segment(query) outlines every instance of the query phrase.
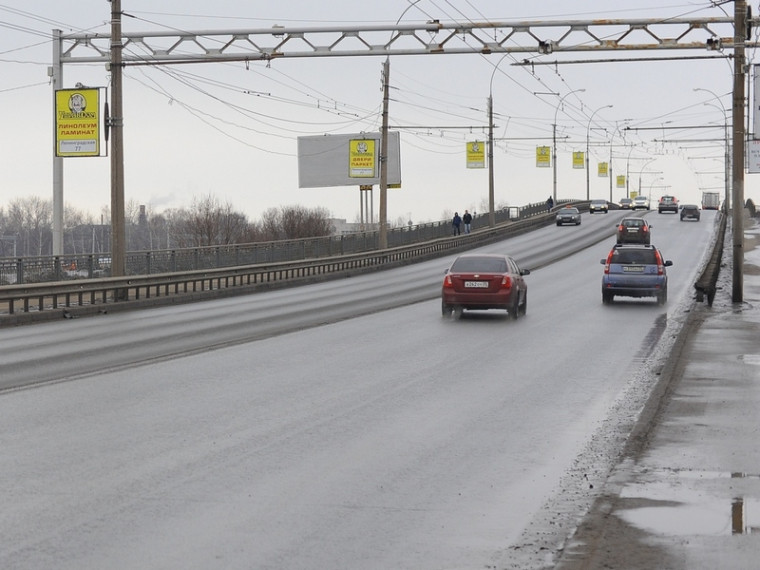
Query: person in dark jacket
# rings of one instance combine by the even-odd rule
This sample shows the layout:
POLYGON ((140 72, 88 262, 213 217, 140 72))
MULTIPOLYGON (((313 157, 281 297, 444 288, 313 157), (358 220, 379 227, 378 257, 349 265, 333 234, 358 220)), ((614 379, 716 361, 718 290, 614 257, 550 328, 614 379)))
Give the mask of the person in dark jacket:
POLYGON ((460 230, 460 226, 462 221, 460 216, 459 216, 458 212, 455 212, 452 222, 452 223, 454 230, 454 235, 460 235, 461 231, 460 230))
POLYGON ((546 202, 547 207, 547 211, 550 212, 554 205, 554 201, 551 195, 549 197, 546 202))
POLYGON ((472 216, 467 209, 465 212, 462 217, 462 222, 464 225, 464 230, 465 234, 469 234, 471 232, 471 228, 472 216))

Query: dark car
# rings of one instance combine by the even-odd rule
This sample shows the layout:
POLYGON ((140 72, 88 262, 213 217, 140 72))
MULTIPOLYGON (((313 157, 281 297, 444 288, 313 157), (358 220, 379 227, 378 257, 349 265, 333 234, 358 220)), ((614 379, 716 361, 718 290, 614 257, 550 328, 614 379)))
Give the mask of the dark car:
POLYGON ((601 212, 608 213, 608 208, 609 210, 608 204, 606 200, 591 200, 589 207, 589 213, 594 214, 592 213, 601 212))
POLYGON ((649 244, 651 240, 651 232, 652 226, 643 218, 634 217, 632 218, 623 218, 617 226, 616 244, 633 243, 649 244))
POLYGON ((513 320, 527 313, 527 285, 522 276, 530 274, 529 270, 520 268, 514 259, 508 256, 496 254, 463 254, 458 257, 447 270, 442 287, 442 316, 450 316, 453 311, 460 315, 465 310, 474 310, 497 309, 505 310, 513 320))
POLYGON ((669 212, 678 213, 679 207, 678 201, 676 197, 668 195, 663 195, 660 199, 658 203, 658 213, 669 212))
POLYGON ((700 210, 698 206, 693 204, 686 204, 681 207, 680 220, 683 221, 686 219, 691 219, 699 221, 701 215, 700 210))
POLYGON ((556 225, 560 226, 564 224, 568 224, 581 225, 581 213, 577 208, 573 207, 567 206, 558 211, 556 217, 556 225))
POLYGON ((633 200, 629 198, 623 198, 619 201, 619 205, 620 209, 632 209, 633 200))
POLYGON ((658 304, 663 305, 667 300, 667 274, 665 268, 673 265, 671 260, 665 260, 660 252, 654 245, 633 245, 627 244, 614 246, 606 258, 600 261, 605 266, 602 281, 602 300, 604 304, 612 303, 614 296, 641 297, 656 297, 658 304))

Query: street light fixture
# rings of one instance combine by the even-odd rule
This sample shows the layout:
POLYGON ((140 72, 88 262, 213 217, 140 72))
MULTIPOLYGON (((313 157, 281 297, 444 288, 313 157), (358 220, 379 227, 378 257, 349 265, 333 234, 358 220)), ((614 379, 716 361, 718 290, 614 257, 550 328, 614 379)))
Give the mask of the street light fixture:
POLYGON ((589 138, 591 122, 593 121, 593 117, 601 110, 607 108, 611 108, 614 106, 611 104, 599 108, 594 111, 590 116, 587 128, 586 147, 586 156, 585 160, 586 166, 586 199, 589 200, 590 198, 590 183, 589 160, 589 138))
MULTIPOLYGON (((722 111, 724 118, 724 189, 725 195, 724 202, 726 211, 729 211, 730 207, 730 186, 729 182, 730 160, 728 129, 727 112, 719 96, 709 89, 703 88, 694 88, 693 92, 704 91, 710 94, 717 100, 720 105, 719 109, 722 111)), ((718 108, 718 106, 711 103, 703 103, 706 105, 710 105, 718 108)))
POLYGON ((505 57, 511 54, 504 54, 495 65, 490 80, 489 86, 488 109, 488 131, 487 156, 489 172, 489 227, 495 227, 495 202, 493 152, 493 147, 494 143, 493 136, 494 125, 493 120, 493 98, 492 94, 494 77, 498 67, 505 57))
POLYGON ((581 92, 585 92, 584 87, 579 89, 573 90, 561 97, 556 107, 555 111, 553 127, 553 152, 552 156, 553 178, 553 190, 552 194, 554 203, 557 204, 557 146, 556 139, 557 117, 558 111, 565 98, 574 93, 581 92))

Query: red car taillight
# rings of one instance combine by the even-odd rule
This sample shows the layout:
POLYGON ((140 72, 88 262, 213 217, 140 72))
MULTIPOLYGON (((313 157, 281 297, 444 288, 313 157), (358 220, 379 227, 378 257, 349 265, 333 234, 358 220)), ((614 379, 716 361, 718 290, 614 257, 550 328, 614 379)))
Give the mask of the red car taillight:
POLYGON ((657 263, 658 275, 663 275, 664 273, 664 266, 662 258, 659 251, 655 251, 656 261, 657 263))
POLYGON ((451 288, 453 287, 453 283, 450 275, 446 275, 444 279, 443 286, 445 288, 451 288))
POLYGON ((648 226, 642 226, 642 230, 645 234, 648 230, 648 226))
POLYGON ((624 231, 624 227, 622 224, 618 226, 618 230, 619 232, 623 232, 624 231))
POLYGON ((604 267, 604 273, 609 275, 610 271, 610 267, 611 261, 613 254, 612 250, 608 255, 605 266, 604 267))
POLYGON ((501 288, 506 289, 508 289, 512 287, 512 280, 510 276, 505 275, 502 280, 501 287, 501 288))

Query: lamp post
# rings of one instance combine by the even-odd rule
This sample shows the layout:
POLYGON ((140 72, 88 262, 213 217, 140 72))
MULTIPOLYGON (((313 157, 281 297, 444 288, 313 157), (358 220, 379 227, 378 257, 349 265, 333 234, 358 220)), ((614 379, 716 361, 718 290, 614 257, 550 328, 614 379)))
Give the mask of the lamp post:
POLYGON ((710 94, 717 100, 720 105, 720 107, 711 103, 706 103, 704 104, 714 106, 722 111, 724 118, 724 201, 726 212, 728 212, 730 207, 729 173, 730 169, 730 156, 728 130, 727 112, 719 96, 709 89, 703 88, 694 88, 694 92, 704 91, 710 94))
POLYGON ((572 90, 560 98, 555 111, 553 127, 553 147, 552 156, 553 178, 553 190, 552 194, 554 203, 557 204, 557 146, 556 139, 557 115, 560 107, 565 98, 574 93, 581 92, 585 92, 584 88, 572 90))
POLYGON ((487 156, 489 172, 489 227, 495 227, 495 201, 494 178, 493 151, 493 147, 494 143, 493 136, 494 125, 493 120, 493 81, 498 67, 505 57, 510 54, 504 54, 495 65, 491 76, 489 86, 488 109, 488 131, 487 156))
POLYGON ((610 104, 599 108, 594 111, 590 116, 587 128, 586 147, 586 156, 585 160, 586 172, 586 199, 589 200, 590 198, 590 183, 589 160, 589 139, 591 122, 593 121, 593 118, 600 110, 613 107, 614 106, 610 104))

